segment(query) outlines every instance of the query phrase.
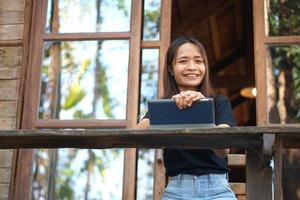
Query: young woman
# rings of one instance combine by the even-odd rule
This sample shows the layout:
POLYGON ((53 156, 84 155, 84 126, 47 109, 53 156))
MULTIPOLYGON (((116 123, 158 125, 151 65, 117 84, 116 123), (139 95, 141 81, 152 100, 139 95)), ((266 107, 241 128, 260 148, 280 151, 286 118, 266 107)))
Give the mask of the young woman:
MULTIPOLYGON (((227 155, 230 149, 164 149, 164 163, 166 170, 166 174, 169 178, 168 184, 163 194, 163 200, 190 200, 195 199, 211 200, 215 199, 224 200, 235 200, 236 198, 229 186, 227 176, 228 171, 227 164, 227 155)), ((213 96, 212 90, 210 86, 208 64, 206 52, 200 42, 194 38, 190 37, 179 37, 172 42, 167 53, 163 84, 164 93, 163 98, 171 98, 175 100, 179 109, 187 109, 196 101, 202 98, 209 97, 214 98, 215 108, 215 118, 217 127, 228 127, 235 126, 235 121, 233 117, 230 103, 228 99, 223 96, 213 96)), ((138 123, 138 128, 149 128, 149 120, 147 115, 138 123)))

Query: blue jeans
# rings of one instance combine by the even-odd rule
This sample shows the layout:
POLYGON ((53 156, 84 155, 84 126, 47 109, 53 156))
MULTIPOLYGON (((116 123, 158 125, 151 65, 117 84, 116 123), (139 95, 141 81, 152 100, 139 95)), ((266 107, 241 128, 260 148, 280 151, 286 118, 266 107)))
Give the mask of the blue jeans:
POLYGON ((179 174, 181 175, 170 177, 169 182, 167 186, 164 191, 163 195, 162 200, 237 200, 234 193, 231 189, 228 182, 227 178, 227 174, 212 174, 197 176, 183 174, 179 174))

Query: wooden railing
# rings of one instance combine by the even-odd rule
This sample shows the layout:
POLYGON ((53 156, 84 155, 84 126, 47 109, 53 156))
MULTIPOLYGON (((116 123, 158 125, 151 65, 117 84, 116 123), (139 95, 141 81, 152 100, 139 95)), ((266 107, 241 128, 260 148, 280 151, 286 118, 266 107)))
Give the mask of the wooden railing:
POLYGON ((112 148, 204 148, 242 148, 247 149, 246 158, 246 185, 247 199, 254 200, 265 200, 272 199, 273 194, 276 199, 282 199, 282 182, 281 178, 282 162, 282 148, 300 148, 300 128, 290 126, 288 127, 246 127, 224 128, 202 129, 183 129, 169 130, 165 129, 147 130, 123 129, 93 129, 81 130, 77 129, 67 130, 31 130, 9 131, 0 131, 0 149, 31 148, 93 148, 97 149, 112 148), (273 172, 270 166, 270 160, 274 157, 275 167, 274 172, 275 182, 275 192, 272 194, 272 176, 273 172))

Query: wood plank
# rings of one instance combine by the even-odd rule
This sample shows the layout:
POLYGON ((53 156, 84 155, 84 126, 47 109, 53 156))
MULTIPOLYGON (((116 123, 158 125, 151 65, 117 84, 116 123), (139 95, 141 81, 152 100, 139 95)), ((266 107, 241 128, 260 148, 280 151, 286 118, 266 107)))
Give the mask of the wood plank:
POLYGON ((246 164, 247 162, 246 169, 246 193, 247 199, 264 200, 271 200, 272 198, 272 171, 271 167, 267 167, 263 166, 263 155, 262 150, 258 149, 247 149, 246 156, 246 164))
POLYGON ((5 168, 10 168, 12 164, 12 160, 13 152, 12 150, 6 150, 0 149, 0 167, 5 168))
POLYGON ((163 150, 161 149, 156 149, 155 152, 154 172, 154 174, 153 199, 156 200, 160 200, 162 197, 163 193, 166 183, 165 168, 163 162, 163 150))
MULTIPOLYGON (((276 135, 274 153, 274 193, 275 200, 282 200, 283 198, 283 190, 282 183, 283 185, 282 178, 282 161, 283 157, 282 153, 283 149, 283 143, 282 138, 283 136, 279 134, 280 135, 276 135)), ((298 144, 299 146, 299 143, 298 144)))
POLYGON ((16 119, 14 118, 0 118, 0 130, 15 130, 16 126, 16 119))
POLYGON ((0 168, 0 182, 1 184, 5 183, 9 184, 7 183, 10 183, 11 169, 9 168, 0 168))
MULTIPOLYGON (((157 95, 158 97, 162 97, 163 91, 163 74, 165 66, 165 58, 167 50, 170 44, 171 36, 171 23, 172 7, 172 3, 175 1, 169 0, 163 0, 165 1, 161 1, 161 5, 160 38, 159 60, 158 77, 158 91, 157 95)), ((153 200, 160 200, 162 196, 162 193, 166 184, 165 170, 162 161, 163 160, 162 155, 162 150, 156 150, 155 153, 154 176, 154 177, 153 200)))
POLYGON ((3 199, 8 198, 9 190, 9 184, 0 184, 0 198, 5 198, 3 199))
POLYGON ((0 11, 11 11, 22 10, 20 11, 24 10, 25 2, 25 0, 0 0, 0 11))
POLYGON ((17 101, 0 101, 0 118, 5 118, 16 117, 17 107, 17 101))
POLYGON ((0 88, 14 88, 19 87, 20 81, 19 79, 13 79, 11 80, 0 80, 0 88))
POLYGON ((18 96, 19 88, 0 88, 0 101, 3 100, 17 100, 18 98, 18 96))
POLYGON ((21 67, 0 67, 0 79, 4 79, 8 80, 11 79, 15 79, 20 78, 21 72, 21 67))
MULTIPOLYGON (((167 130, 163 129, 155 130, 116 129, 102 129, 72 130, 35 130, 13 131, 0 131, 0 148, 59 148, 57 147, 65 148, 69 147, 82 148, 130 148, 134 147, 145 148, 163 148, 167 147, 178 148, 226 148, 230 147, 243 148, 262 148, 262 133, 257 132, 251 127, 246 128, 225 128, 203 129, 189 129, 167 130)), ((296 132, 299 133, 299 128, 296 132)))
POLYGON ((265 23, 264 12, 264 1, 258 0, 253 0, 253 9, 254 39, 254 47, 255 69, 255 81, 257 90, 256 105, 256 111, 257 125, 262 126, 268 124, 269 122, 267 110, 267 99, 266 94, 267 96, 266 73, 266 59, 265 61, 266 55, 264 42, 265 36, 265 26, 264 21, 265 23))
POLYGON ((245 195, 246 193, 246 183, 239 183, 231 182, 230 185, 230 187, 236 195, 242 195, 240 194, 245 195))
POLYGON ((160 41, 142 41, 141 44, 141 48, 144 49, 148 49, 159 48, 160 46, 160 41))
POLYGON ((168 48, 170 44, 171 36, 171 25, 172 5, 172 0, 164 0, 163 2, 162 0, 161 10, 161 14, 160 33, 160 38, 161 44, 160 48, 159 63, 158 82, 158 97, 161 97, 163 93, 163 87, 162 89, 163 83, 163 73, 165 65, 165 58, 168 48))
MULTIPOLYGON (((135 127, 138 120, 137 117, 138 112, 139 92, 139 85, 140 65, 141 51, 140 47, 141 43, 142 21, 142 1, 138 0, 132 0, 132 10, 130 30, 131 30, 130 37, 129 67, 128 72, 128 82, 127 107, 127 111, 128 127, 131 128, 135 127)), ((136 169, 137 165, 137 149, 125 149, 124 160, 124 172, 123 181, 122 200, 135 200, 136 169)))
POLYGON ((219 34, 217 22, 216 15, 211 15, 210 17, 209 15, 209 20, 210 32, 212 36, 212 41, 214 53, 215 60, 218 61, 222 58, 222 56, 220 44, 219 34))
POLYGON ((228 164, 229 168, 231 166, 245 166, 246 162, 246 156, 243 154, 229 154, 228 157, 228 164))
POLYGON ((86 40, 103 40, 122 39, 128 39, 131 37, 131 33, 129 32, 96 32, 94 33, 45 33, 43 36, 44 40, 46 41, 50 41, 63 40, 72 41, 77 40, 75 41, 86 40))
POLYGON ((62 128, 95 128, 99 127, 106 128, 125 128, 128 124, 127 120, 97 120, 93 119, 83 120, 65 120, 53 119, 43 120, 41 119, 36 121, 35 127, 38 128, 57 128, 55 129, 62 128))
POLYGON ((22 39, 23 33, 23 24, 19 24, 15 25, 0 25, 0 41, 7 40, 17 40, 22 39))
POLYGON ((272 46, 279 46, 296 45, 300 45, 300 36, 279 36, 275 37, 271 36, 273 37, 265 37, 264 42, 266 44, 272 46))
POLYGON ((11 67, 22 66, 22 47, 1 47, 0 45, 0 67, 11 67))
POLYGON ((24 23, 24 11, 0 11, 0 25, 6 25, 19 24, 24 23))

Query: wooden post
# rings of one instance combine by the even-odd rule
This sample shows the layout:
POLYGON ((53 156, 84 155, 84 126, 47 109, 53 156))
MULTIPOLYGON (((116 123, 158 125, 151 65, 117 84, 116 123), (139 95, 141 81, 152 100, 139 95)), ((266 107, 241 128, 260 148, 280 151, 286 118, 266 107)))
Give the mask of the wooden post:
POLYGON ((277 133, 275 141, 274 156, 274 194, 275 200, 281 200, 283 199, 282 184, 282 152, 283 148, 282 135, 277 133))
POLYGON ((271 200, 272 198, 272 170, 270 166, 264 166, 263 163, 263 154, 262 149, 247 149, 246 156, 246 193, 247 199, 252 200, 271 200))

